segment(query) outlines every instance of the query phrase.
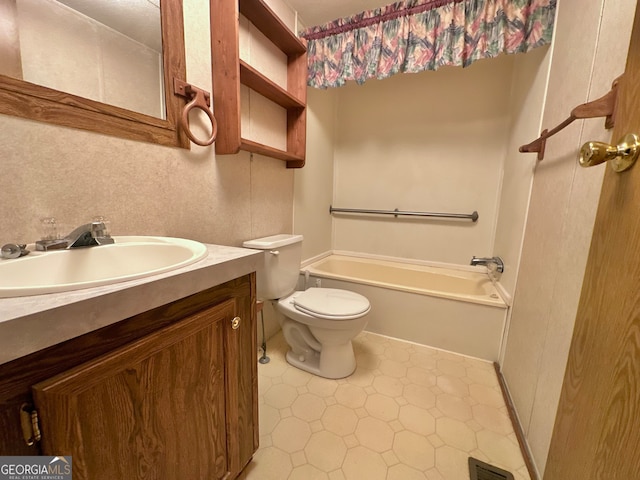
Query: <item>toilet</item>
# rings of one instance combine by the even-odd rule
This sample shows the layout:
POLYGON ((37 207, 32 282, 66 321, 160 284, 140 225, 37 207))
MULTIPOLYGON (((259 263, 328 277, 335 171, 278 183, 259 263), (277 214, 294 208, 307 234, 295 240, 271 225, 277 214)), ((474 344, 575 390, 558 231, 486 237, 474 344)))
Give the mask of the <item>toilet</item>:
POLYGON ((352 374, 357 366, 351 340, 365 328, 367 321, 366 316, 370 309, 370 304, 367 298, 357 293, 345 290, 328 288, 309 288, 303 291, 296 291, 300 270, 303 237, 299 235, 280 234, 243 242, 244 247, 265 251, 264 267, 257 272, 257 294, 260 299, 272 301, 277 311, 284 337, 290 348, 286 355, 287 362, 296 367, 322 377, 334 379, 343 378, 352 374))

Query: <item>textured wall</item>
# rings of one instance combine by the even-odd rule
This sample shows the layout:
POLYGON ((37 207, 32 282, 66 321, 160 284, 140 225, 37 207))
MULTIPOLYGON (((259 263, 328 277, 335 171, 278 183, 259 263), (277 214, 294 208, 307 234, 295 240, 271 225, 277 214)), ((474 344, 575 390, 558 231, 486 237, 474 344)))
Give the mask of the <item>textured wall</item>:
MULTIPOLYGON (((39 218, 53 216, 69 230, 98 214, 111 218, 113 234, 148 234, 186 237, 210 243, 240 245, 243 240, 292 230, 293 171, 285 168, 284 162, 255 155, 252 161, 247 153, 230 156, 215 156, 214 149, 193 145, 190 151, 137 142, 0 115, 0 156, 2 167, 0 178, 0 198, 4 207, 0 217, 0 242, 33 242, 40 237, 39 218)), ((184 0, 187 81, 211 91, 211 72, 209 26, 209 2, 205 0, 184 0)), ((261 141, 276 145, 284 139, 284 131, 270 131, 270 118, 258 114, 264 111, 256 107, 249 117, 261 141)))

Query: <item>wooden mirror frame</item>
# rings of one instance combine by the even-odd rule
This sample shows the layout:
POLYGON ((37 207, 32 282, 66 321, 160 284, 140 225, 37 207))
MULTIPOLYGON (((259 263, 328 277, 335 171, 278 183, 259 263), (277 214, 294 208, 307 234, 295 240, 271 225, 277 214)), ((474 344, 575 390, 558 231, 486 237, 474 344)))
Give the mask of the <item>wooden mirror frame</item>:
POLYGON ((186 101, 173 93, 173 78, 186 79, 186 73, 182 0, 162 0, 160 5, 162 34, 164 82, 166 113, 166 120, 99 102, 6 76, 0 74, 0 113, 91 131, 127 139, 190 149, 190 141, 179 126, 180 112, 186 101))

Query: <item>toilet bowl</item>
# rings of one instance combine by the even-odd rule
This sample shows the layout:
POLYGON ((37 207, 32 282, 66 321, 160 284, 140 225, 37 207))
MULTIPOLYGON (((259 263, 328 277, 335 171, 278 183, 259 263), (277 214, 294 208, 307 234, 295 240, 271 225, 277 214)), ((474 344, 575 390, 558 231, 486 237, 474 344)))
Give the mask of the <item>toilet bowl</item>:
POLYGON ((290 348, 286 355, 287 362, 296 367, 322 377, 335 379, 349 376, 356 369, 356 361, 351 340, 365 328, 367 321, 366 316, 370 309, 370 304, 367 298, 357 293, 345 290, 324 288, 310 288, 303 291, 295 291, 300 269, 302 236, 281 234, 249 241, 243 243, 243 247, 265 250, 264 265, 257 273, 257 292, 259 298, 272 301, 277 312, 284 337, 290 348))
POLYGON ((288 363, 313 374, 327 378, 343 378, 352 374, 356 367, 356 361, 351 340, 365 328, 367 321, 366 315, 370 309, 369 301, 363 296, 350 291, 324 288, 311 288, 305 291, 297 291, 277 301, 276 308, 282 315, 280 319, 283 334, 290 348, 286 356, 288 363))

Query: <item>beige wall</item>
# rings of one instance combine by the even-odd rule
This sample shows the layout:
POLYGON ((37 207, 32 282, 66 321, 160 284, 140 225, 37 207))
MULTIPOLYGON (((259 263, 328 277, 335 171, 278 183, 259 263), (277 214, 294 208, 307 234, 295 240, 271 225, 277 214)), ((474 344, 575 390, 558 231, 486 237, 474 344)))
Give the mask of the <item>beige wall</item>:
POLYGON ((305 167, 295 172, 294 193, 294 233, 303 234, 302 259, 309 259, 332 250, 332 219, 328 208, 333 198, 334 152, 337 105, 337 89, 321 90, 309 88, 307 94, 307 155, 305 167))
POLYGON ((334 207, 462 213, 479 212, 479 222, 369 217, 334 216, 334 249, 447 263, 468 264, 473 255, 482 256, 492 255, 502 165, 509 133, 511 80, 514 56, 501 56, 494 59, 480 61, 465 69, 444 67, 438 71, 396 76, 380 81, 371 81, 362 86, 351 84, 339 89, 337 134, 336 138, 334 207))
MULTIPOLYGON (((187 237, 206 242, 239 246, 243 240, 292 230, 293 170, 286 170, 284 162, 255 155, 252 161, 246 153, 230 156, 216 156, 213 149, 195 146, 189 151, 136 142, 0 115, 0 154, 2 158, 2 174, 0 178, 0 199, 4 207, 0 220, 0 242, 32 242, 40 237, 39 218, 54 215, 68 230, 87 221, 96 214, 111 218, 113 234, 148 234, 187 237)), ((187 81, 211 91, 211 71, 208 11, 210 2, 204 0, 184 0, 187 81)), ((281 141, 281 131, 269 143, 281 141)))
POLYGON ((506 267, 500 278, 500 284, 509 296, 513 296, 524 234, 524 229, 537 154, 524 154, 519 152, 518 147, 536 138, 541 130, 541 123, 551 55, 548 47, 541 47, 525 55, 516 55, 511 88, 510 123, 510 133, 503 165, 500 197, 493 255, 500 256, 506 267))
MULTIPOLYGON (((466 249, 473 255, 501 255, 507 268, 501 279, 506 293, 513 295, 536 156, 517 153, 518 146, 533 139, 539 133, 550 57, 549 48, 540 48, 530 53, 481 63, 489 70, 453 69, 416 75, 402 75, 393 79, 340 89, 319 90, 309 89, 307 167, 295 173, 295 231, 306 235, 303 258, 307 259, 333 249, 351 249, 359 252, 368 243, 378 242, 371 251, 398 257, 398 246, 385 243, 386 238, 390 233, 414 243, 413 248, 404 248, 417 258, 432 261, 442 260, 452 237, 467 235, 466 249), (497 80, 501 91, 490 88, 489 100, 495 100, 502 109, 497 115, 506 115, 505 127, 497 135, 508 146, 486 164, 487 155, 468 155, 479 161, 467 162, 459 161, 449 151, 442 175, 437 178, 433 172, 435 160, 428 161, 421 150, 449 149, 446 140, 459 132, 455 121, 437 127, 444 134, 433 144, 421 138, 421 127, 428 131, 449 108, 453 97, 457 115, 467 107, 465 100, 475 105, 477 101, 467 96, 456 100, 456 93, 442 88, 453 80, 462 92, 473 83, 479 91, 497 80), (400 226, 397 221, 367 220, 361 217, 334 217, 335 238, 333 243, 327 238, 332 228, 326 213, 328 203, 339 204, 338 198, 357 197, 363 208, 374 204, 384 209, 397 198, 408 199, 416 204, 462 202, 465 195, 490 204, 481 216, 484 227, 485 247, 470 245, 477 230, 471 224, 422 221, 407 222, 400 226), (405 108, 406 119, 380 120, 395 109, 394 102, 405 100, 410 95, 414 96, 405 108), (428 251, 419 245, 415 235, 422 230, 437 238, 433 240, 441 251, 428 251), (398 173, 393 177, 396 183, 388 182, 400 164, 408 168, 409 174, 398 173), (375 142, 383 135, 395 137, 388 144, 380 145, 375 142), (333 163, 338 177, 342 167, 342 183, 338 178, 334 194, 333 163), (436 184, 437 191, 422 188, 421 182, 436 184), (381 151, 370 158, 360 148, 381 151), (494 246, 493 241, 493 224, 497 221, 494 246), (436 103, 432 99, 438 95, 444 97, 436 103), (489 203, 497 197, 497 208, 489 203), (464 175, 464 188, 458 181, 464 175), (383 163, 389 164, 389 170, 384 170, 383 163)), ((486 103, 472 109, 476 117, 470 122, 477 138, 497 114, 486 115, 486 103)), ((468 263, 467 254, 461 254, 459 263, 468 263)), ((490 148, 500 150, 503 146, 494 141, 490 148)))
MULTIPOLYGON (((536 168, 503 368, 504 373, 537 467, 542 474, 545 465, 568 354, 602 179, 604 166, 584 170, 577 166, 576 157, 580 145, 589 140, 610 140, 610 132, 603 128, 603 118, 576 122, 548 141, 544 160, 536 168)), ((612 80, 623 72, 635 4, 633 0, 602 0, 591 2, 576 0, 560 0, 550 75, 543 119, 544 127, 552 127, 564 120, 574 106, 604 95, 609 90, 612 80)))

